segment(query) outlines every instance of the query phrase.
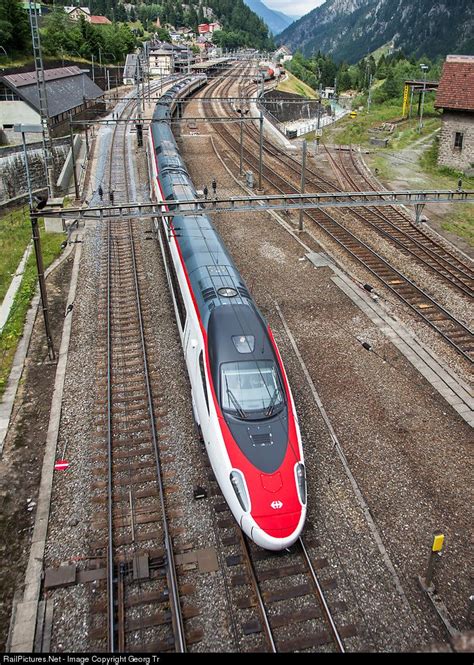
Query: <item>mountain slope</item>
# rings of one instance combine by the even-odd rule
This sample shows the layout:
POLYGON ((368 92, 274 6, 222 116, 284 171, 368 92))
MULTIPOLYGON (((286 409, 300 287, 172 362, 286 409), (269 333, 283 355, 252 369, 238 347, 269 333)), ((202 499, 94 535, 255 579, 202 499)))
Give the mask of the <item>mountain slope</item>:
POLYGON ((410 55, 434 57, 451 53, 474 53, 474 13, 472 9, 472 0, 386 0, 328 0, 322 6, 318 7, 284 30, 278 37, 277 42, 288 46, 293 50, 300 49, 306 57, 319 50, 332 54, 335 59, 355 62, 389 41, 393 41, 395 47, 410 55))
POLYGON ((293 19, 287 16, 283 12, 273 10, 269 8, 260 0, 244 0, 245 4, 262 19, 263 19, 271 31, 274 35, 278 34, 292 23, 293 19))

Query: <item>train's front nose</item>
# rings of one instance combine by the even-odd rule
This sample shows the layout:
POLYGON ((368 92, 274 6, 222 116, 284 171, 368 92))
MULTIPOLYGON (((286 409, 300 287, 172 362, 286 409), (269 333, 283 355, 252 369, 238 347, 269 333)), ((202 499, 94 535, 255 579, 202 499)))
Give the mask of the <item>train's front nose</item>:
POLYGON ((274 515, 253 516, 254 523, 251 534, 252 539, 259 545, 267 549, 276 550, 280 550, 291 546, 298 538, 301 532, 305 519, 306 510, 303 508, 295 512, 277 513, 279 509, 277 505, 274 515))

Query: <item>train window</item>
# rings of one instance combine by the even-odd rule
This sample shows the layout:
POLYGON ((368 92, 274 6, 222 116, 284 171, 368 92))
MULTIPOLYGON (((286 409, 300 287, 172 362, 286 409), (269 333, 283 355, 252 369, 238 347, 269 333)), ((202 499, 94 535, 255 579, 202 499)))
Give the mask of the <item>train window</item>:
POLYGON ((204 395, 206 403, 206 405, 208 413, 209 413, 209 405, 207 389, 205 372, 204 365, 203 352, 201 351, 199 358, 199 363, 202 382, 204 395))
POLYGON ((275 363, 271 361, 251 361, 224 363, 221 370, 221 404, 223 409, 241 418, 254 417, 270 417, 283 406, 284 402, 283 392, 275 363))

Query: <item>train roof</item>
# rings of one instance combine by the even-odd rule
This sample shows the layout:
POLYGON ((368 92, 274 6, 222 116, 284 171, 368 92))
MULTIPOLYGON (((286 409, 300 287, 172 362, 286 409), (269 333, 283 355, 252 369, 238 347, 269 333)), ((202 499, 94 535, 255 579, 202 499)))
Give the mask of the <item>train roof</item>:
POLYGON ((243 280, 233 262, 225 246, 208 217, 204 215, 174 217, 173 222, 181 253, 198 307, 203 325, 207 328, 211 312, 217 307, 237 304, 254 307, 250 294, 243 280))

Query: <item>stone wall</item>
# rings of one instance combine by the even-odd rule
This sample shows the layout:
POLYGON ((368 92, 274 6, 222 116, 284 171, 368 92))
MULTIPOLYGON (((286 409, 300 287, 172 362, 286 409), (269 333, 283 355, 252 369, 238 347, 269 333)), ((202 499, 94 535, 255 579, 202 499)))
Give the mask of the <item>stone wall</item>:
POLYGON ((462 171, 468 170, 474 163, 474 113, 470 112, 457 112, 444 110, 443 114, 439 145, 438 165, 445 166, 462 171), (462 136, 462 147, 457 147, 455 144, 457 133, 462 136))
MULTIPOLYGON (((28 193, 26 170, 23 147, 18 145, 13 152, 11 148, 5 149, 5 155, 0 150, 0 202, 4 202, 22 195, 28 193)), ((36 148, 28 147, 28 163, 33 190, 43 189, 47 187, 42 146, 41 144, 36 148)), ((69 149, 69 138, 54 141, 53 153, 54 169, 57 178, 66 159, 69 149)))

